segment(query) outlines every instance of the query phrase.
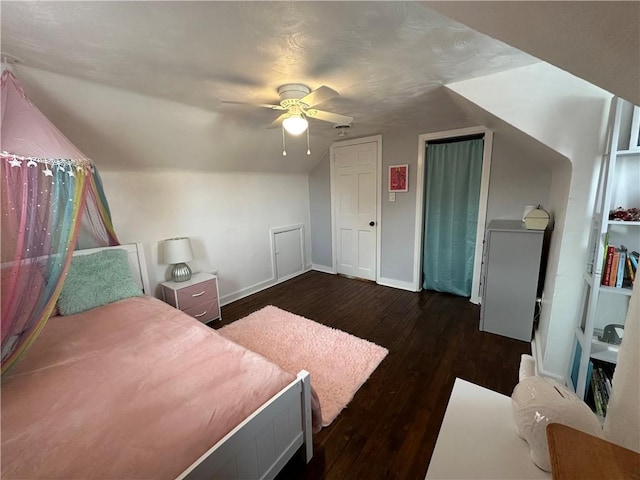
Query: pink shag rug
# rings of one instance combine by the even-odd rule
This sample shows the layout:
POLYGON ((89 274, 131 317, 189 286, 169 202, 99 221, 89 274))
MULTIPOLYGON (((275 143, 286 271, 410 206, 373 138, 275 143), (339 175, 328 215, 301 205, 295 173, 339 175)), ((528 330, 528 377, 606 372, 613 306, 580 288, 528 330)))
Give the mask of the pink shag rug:
POLYGON ((268 306, 218 330, 220 334, 249 349, 260 354, 294 375, 303 369, 311 373, 311 383, 320 400, 323 426, 328 426, 346 406, 388 353, 387 349, 337 329, 329 327, 272 306, 268 306))

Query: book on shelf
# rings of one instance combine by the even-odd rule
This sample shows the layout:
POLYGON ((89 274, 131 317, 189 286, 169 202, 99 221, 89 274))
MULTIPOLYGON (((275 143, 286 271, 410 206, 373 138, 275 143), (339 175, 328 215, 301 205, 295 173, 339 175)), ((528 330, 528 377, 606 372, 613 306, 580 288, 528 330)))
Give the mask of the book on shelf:
POLYGON ((617 279, 618 267, 620 256, 620 250, 614 247, 614 251, 613 254, 611 267, 610 274, 608 282, 608 286, 615 287, 617 279))
POLYGON ((607 286, 611 285, 609 284, 612 268, 612 264, 615 251, 615 247, 610 245, 606 249, 606 255, 605 266, 603 270, 602 281, 602 285, 607 286))
POLYGON ((604 238, 604 246, 602 262, 602 266, 601 270, 603 278, 604 278, 604 274, 606 269, 606 265, 608 256, 609 238, 609 232, 606 232, 604 238))
POLYGON ((632 258, 631 254, 627 254, 626 261, 626 276, 629 281, 627 284, 623 284, 623 286, 627 287, 631 287, 635 279, 635 270, 633 266, 631 258, 632 258))
POLYGON ((602 393, 600 389, 599 384, 597 369, 594 369, 592 376, 591 382, 591 386, 595 407, 595 411, 599 416, 603 417, 607 416, 606 415, 605 405, 602 393))
POLYGON ((590 388, 590 393, 587 402, 595 413, 604 418, 607 412, 607 406, 611 392, 611 381, 614 370, 614 366, 605 362, 592 359, 589 363, 589 370, 591 373, 588 377, 590 388))
POLYGON ((604 378, 607 397, 608 398, 610 398, 612 388, 611 379, 605 376, 604 378))
POLYGON ((632 288, 636 276, 639 254, 635 251, 630 251, 623 245, 616 247, 613 245, 608 245, 607 249, 607 253, 601 280, 601 285, 616 288, 632 288))
POLYGON ((585 384, 587 387, 591 385, 591 381, 593 372, 593 362, 591 361, 589 361, 587 372, 586 380, 585 384))
POLYGON ((625 254, 624 255, 624 262, 622 272, 618 274, 622 276, 620 287, 627 288, 632 288, 635 279, 635 275, 637 267, 634 267, 632 259, 634 258, 632 252, 629 252, 627 248, 623 244, 620 247, 621 253, 625 254))
MULTIPOLYGON (((609 232, 604 233, 604 246, 601 267, 600 271, 603 275, 606 266, 606 262, 608 250, 609 240, 609 232)), ((588 273, 593 275, 598 266, 596 265, 597 259, 598 243, 594 242, 592 254, 590 258, 593 259, 593 263, 589 265, 589 269, 588 273)))
POLYGON ((626 263, 626 251, 621 248, 619 252, 617 252, 619 256, 618 263, 617 273, 615 286, 620 289, 623 285, 623 280, 625 271, 626 263))

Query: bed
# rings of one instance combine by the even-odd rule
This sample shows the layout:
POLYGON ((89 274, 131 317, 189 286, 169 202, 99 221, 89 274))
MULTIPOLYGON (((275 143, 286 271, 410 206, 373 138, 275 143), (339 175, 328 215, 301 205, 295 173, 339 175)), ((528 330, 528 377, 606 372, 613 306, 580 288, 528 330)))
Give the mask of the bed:
MULTIPOLYGON (((126 298, 78 313, 51 317, 37 340, 2 380, 2 478, 271 478, 300 450, 307 462, 312 458, 312 416, 321 417, 317 407, 312 414, 312 393, 309 374, 303 371, 293 376, 261 356, 226 339, 198 321, 149 295, 126 298)), ((144 292, 149 290, 141 244, 77 251, 77 256, 123 248, 135 282, 144 292)))

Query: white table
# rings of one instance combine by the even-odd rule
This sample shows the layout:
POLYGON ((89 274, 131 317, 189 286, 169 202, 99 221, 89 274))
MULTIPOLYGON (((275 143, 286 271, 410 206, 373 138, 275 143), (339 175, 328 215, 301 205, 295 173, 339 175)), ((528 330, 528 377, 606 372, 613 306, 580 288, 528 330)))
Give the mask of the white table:
POLYGON ((530 458, 528 444, 516 434, 510 397, 501 394, 460 379, 456 378, 426 476, 428 480, 446 479, 549 479, 552 475, 537 468, 530 458))

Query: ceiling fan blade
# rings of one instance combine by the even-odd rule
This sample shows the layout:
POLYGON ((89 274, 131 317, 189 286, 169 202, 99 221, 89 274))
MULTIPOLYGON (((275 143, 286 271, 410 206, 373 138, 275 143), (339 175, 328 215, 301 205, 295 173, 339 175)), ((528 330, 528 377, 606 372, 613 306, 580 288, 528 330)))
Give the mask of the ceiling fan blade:
POLYGON ((275 110, 287 110, 286 108, 281 106, 282 105, 265 104, 259 103, 243 102, 235 101, 222 101, 219 103, 226 104, 230 104, 243 105, 254 106, 272 109, 275 110))
POLYGON ((315 109, 309 109, 304 112, 307 117, 333 123, 339 125, 350 125, 353 121, 353 117, 338 114, 315 109))
POLYGON ((322 103, 340 95, 336 91, 326 86, 322 86, 311 92, 299 100, 302 104, 303 103, 309 107, 322 103))
POLYGON ((288 117, 289 113, 288 112, 281 115, 274 120, 267 128, 276 128, 280 127, 284 119, 288 117))

